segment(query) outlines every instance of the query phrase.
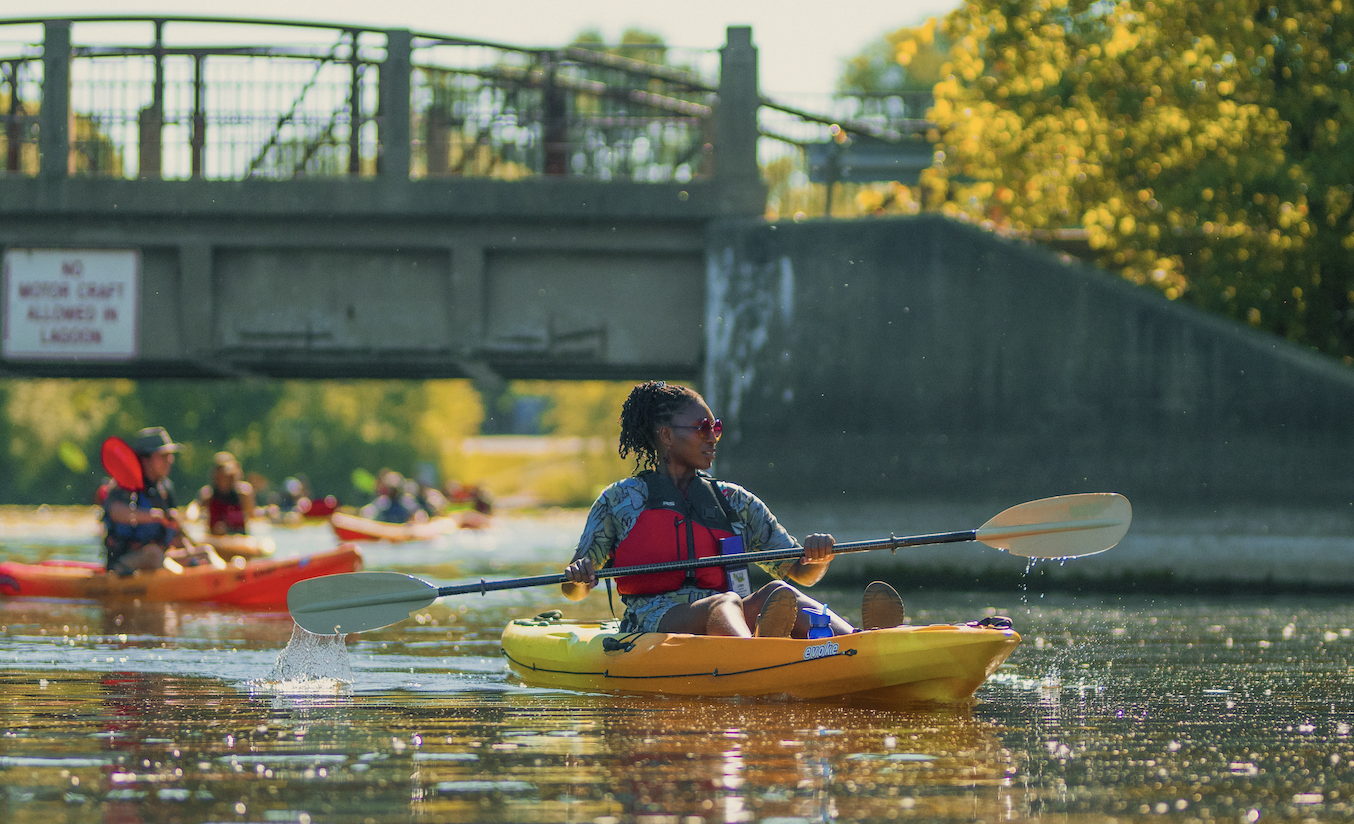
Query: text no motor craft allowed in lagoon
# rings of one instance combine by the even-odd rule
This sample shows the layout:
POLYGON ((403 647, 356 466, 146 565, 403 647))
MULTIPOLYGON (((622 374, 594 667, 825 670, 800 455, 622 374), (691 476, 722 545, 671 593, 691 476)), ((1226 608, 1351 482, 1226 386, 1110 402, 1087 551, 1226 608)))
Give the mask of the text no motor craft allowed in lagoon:
POLYGON ((3 351, 6 358, 124 359, 136 357, 139 300, 140 252, 135 250, 42 249, 8 249, 4 259, 5 286, 3 351))

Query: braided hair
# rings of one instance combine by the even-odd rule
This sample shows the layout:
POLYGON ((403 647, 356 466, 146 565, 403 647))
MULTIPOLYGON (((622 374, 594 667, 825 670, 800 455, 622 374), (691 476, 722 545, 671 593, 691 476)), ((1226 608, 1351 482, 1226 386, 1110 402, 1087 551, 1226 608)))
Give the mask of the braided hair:
POLYGON ((625 459, 632 451, 636 456, 636 471, 643 469, 657 469, 659 463, 657 432, 659 427, 670 423, 675 415, 691 402, 703 403, 701 396, 690 388, 661 381, 650 381, 634 387, 624 402, 620 418, 621 432, 619 440, 619 455, 625 459))

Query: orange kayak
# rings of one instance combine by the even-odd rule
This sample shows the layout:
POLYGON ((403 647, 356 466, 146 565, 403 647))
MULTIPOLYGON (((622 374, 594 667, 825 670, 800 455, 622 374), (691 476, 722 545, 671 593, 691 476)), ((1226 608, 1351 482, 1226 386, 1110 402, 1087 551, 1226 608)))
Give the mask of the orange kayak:
POLYGON ((453 518, 434 518, 425 522, 413 522, 402 524, 387 523, 335 511, 330 518, 330 523, 337 537, 343 541, 384 541, 392 543, 402 543, 414 541, 429 540, 459 527, 453 518))
POLYGON ((10 562, 0 563, 0 596, 84 599, 136 599, 159 602, 204 602, 264 608, 285 608, 288 589, 297 581, 331 574, 352 572, 361 569, 361 554, 353 545, 342 545, 332 551, 285 559, 265 559, 248 562, 236 557, 224 571, 209 565, 186 567, 180 574, 167 570, 139 571, 127 576, 108 575, 102 564, 59 560, 33 564, 10 562))

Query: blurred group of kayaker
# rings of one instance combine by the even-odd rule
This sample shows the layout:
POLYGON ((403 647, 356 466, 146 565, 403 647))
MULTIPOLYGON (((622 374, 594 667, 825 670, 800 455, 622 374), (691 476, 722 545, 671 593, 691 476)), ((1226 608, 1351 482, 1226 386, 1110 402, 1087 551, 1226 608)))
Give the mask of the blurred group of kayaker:
POLYGON ((468 509, 487 516, 492 510, 492 503, 488 495, 477 486, 464 486, 454 481, 448 482, 446 494, 434 486, 412 478, 407 478, 395 470, 384 468, 376 475, 375 499, 358 511, 361 516, 376 521, 393 524, 420 523, 445 515, 450 511, 468 509))
MULTIPOLYGON (((104 509, 107 569, 123 574, 178 563, 221 562, 208 544, 195 548, 183 529, 176 506, 173 485, 168 476, 182 445, 175 443, 163 427, 149 427, 124 444, 136 454, 145 488, 128 488, 109 478, 99 488, 95 499, 104 509)), ((287 477, 279 494, 260 493, 268 484, 260 475, 251 483, 236 455, 222 450, 213 456, 210 480, 186 508, 185 521, 205 520, 206 542, 222 543, 217 538, 244 538, 252 520, 263 519, 276 523, 298 523, 304 518, 329 518, 340 506, 335 496, 313 497, 303 477, 287 477)), ((445 493, 433 486, 409 479, 394 470, 384 469, 378 474, 374 499, 359 511, 366 518, 393 524, 421 523, 459 510, 463 516, 473 513, 478 520, 462 525, 483 525, 492 509, 491 499, 481 488, 448 482, 445 493)))
MULTIPOLYGON (((606 487, 592 507, 574 557, 565 570, 564 595, 571 600, 582 600, 598 582, 596 570, 609 566, 620 568, 718 556, 732 553, 795 548, 799 546, 761 500, 741 486, 709 476, 723 428, 700 394, 687 387, 653 380, 635 387, 624 402, 620 419, 620 457, 636 456, 636 474, 606 487)), ((834 538, 817 532, 805 538, 799 559, 757 564, 775 579, 754 592, 720 565, 616 577, 617 587, 626 608, 619 627, 625 633, 662 632, 748 637, 815 637, 856 632, 849 623, 787 582, 810 586, 822 579, 833 557, 834 538)), ((865 629, 897 626, 904 621, 903 602, 895 590, 886 583, 874 582, 866 589, 862 612, 865 629)))

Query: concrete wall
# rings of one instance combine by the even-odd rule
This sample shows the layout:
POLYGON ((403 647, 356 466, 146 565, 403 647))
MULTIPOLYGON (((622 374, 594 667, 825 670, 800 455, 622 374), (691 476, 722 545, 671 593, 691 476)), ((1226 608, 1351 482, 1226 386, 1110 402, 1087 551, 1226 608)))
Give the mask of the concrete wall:
POLYGON ((323 180, 276 182, 0 179, 0 247, 137 249, 143 260, 138 355, 134 360, 0 360, 0 374, 145 377, 262 375, 312 377, 429 377, 642 378, 655 374, 689 378, 699 375, 703 357, 705 225, 720 213, 725 188, 709 181, 651 184, 560 180, 502 181, 467 179, 398 182, 323 180))
POLYGON ((758 222, 723 222, 710 230, 708 277, 706 396, 727 424, 718 473, 776 499, 835 500, 923 498, 1006 503, 1077 491, 1119 491, 1135 500, 1184 505, 1246 501, 1328 507, 1354 503, 1354 478, 1349 457, 1354 425, 1354 370, 1245 326, 1192 310, 1102 271, 940 217, 768 225, 758 222))

